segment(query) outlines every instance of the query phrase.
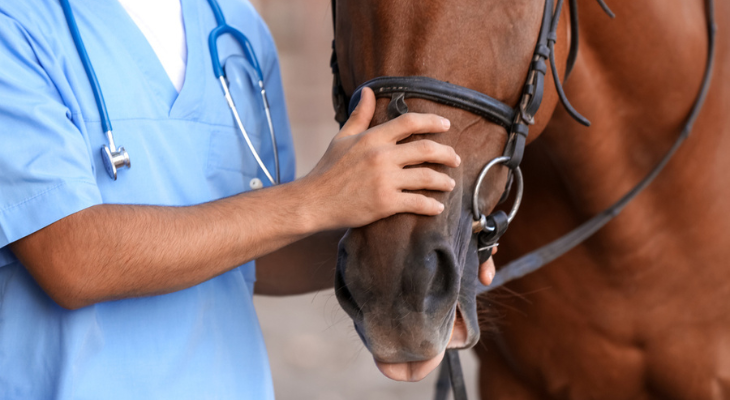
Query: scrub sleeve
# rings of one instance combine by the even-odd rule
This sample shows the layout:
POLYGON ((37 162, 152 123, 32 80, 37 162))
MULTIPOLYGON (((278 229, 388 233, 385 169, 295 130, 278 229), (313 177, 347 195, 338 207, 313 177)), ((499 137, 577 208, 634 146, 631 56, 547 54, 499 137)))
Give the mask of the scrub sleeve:
POLYGON ((65 104, 64 100, 74 102, 74 99, 63 99, 59 89, 69 85, 54 81, 39 60, 37 54, 43 52, 35 39, 14 20, 0 13, 0 239, 0 268, 16 260, 6 246, 69 215, 102 202, 101 195, 95 181, 93 163, 89 148, 77 123, 81 115, 74 115, 65 104))

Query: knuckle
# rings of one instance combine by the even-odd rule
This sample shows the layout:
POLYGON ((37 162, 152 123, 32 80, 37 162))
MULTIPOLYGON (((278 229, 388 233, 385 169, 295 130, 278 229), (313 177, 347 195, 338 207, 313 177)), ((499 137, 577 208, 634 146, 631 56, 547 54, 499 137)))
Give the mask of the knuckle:
POLYGON ((383 164, 385 157, 384 152, 380 149, 373 149, 368 152, 366 157, 367 159, 368 164, 372 167, 376 167, 383 164))
POLYGON ((376 188, 376 192, 378 193, 380 197, 384 196, 387 192, 388 185, 388 181, 386 177, 381 174, 374 179, 374 187, 376 188))
POLYGON ((434 148, 429 140, 421 140, 419 141, 418 142, 418 150, 421 155, 425 157, 429 157, 433 155, 434 148))
POLYGON ((355 117, 355 118, 359 117, 362 113, 362 111, 359 102, 358 104, 352 112, 350 116, 350 118, 355 117))
POLYGON ((416 114, 411 113, 407 113, 401 116, 400 115, 401 122, 404 127, 405 128, 409 130, 413 130, 417 128, 418 126, 418 118, 416 114))
POLYGON ((423 212, 429 210, 429 202, 427 197, 420 195, 418 196, 413 197, 413 207, 417 210, 423 212))
POLYGON ((386 210, 392 208, 392 203, 391 194, 386 185, 382 182, 380 183, 376 183, 376 187, 374 191, 374 195, 375 197, 373 201, 379 209, 383 209, 386 210))
POLYGON ((450 178, 446 175, 434 172, 434 173, 431 178, 432 179, 431 184, 432 184, 434 188, 436 188, 440 190, 446 189, 450 189, 451 185, 450 184, 450 178))
POLYGON ((361 133, 360 134, 358 142, 361 145, 368 147, 372 146, 374 142, 374 136, 375 136, 373 131, 365 131, 361 133))
POLYGON ((374 175, 370 183, 374 194, 378 198, 382 198, 388 194, 389 181, 383 173, 378 173, 374 175))
POLYGON ((444 189, 449 188, 450 190, 451 185, 450 183, 451 179, 446 175, 429 169, 428 182, 429 186, 435 189, 444 189))
POLYGON ((441 146, 437 143, 433 141, 429 140, 425 140, 425 151, 428 156, 434 156, 438 155, 441 149, 441 146))
POLYGON ((400 201, 400 207, 405 210, 410 211, 414 211, 416 210, 416 206, 415 197, 417 196, 408 195, 404 195, 400 201))
POLYGON ((425 184, 430 184, 434 182, 435 180, 434 171, 428 168, 420 168, 419 171, 419 176, 421 181, 425 184))
POLYGON ((452 147, 450 146, 446 146, 447 148, 448 154, 450 158, 456 158, 457 156, 456 150, 452 147))

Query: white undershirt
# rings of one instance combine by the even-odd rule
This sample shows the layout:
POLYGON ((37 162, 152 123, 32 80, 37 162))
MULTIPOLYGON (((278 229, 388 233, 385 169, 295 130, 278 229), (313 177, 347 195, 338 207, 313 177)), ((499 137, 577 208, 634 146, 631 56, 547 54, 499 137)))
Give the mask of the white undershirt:
POLYGON ((180 0, 118 0, 147 39, 177 91, 180 92, 184 82, 187 57, 187 50, 185 38, 185 31, 180 0))

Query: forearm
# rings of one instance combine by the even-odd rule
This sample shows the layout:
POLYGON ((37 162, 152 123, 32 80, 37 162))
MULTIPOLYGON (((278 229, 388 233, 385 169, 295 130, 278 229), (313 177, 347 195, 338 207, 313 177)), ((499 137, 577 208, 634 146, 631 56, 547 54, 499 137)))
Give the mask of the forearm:
POLYGON ((199 205, 186 207, 168 207, 117 205, 99 205, 74 214, 13 244, 11 248, 47 293, 64 307, 76 308, 102 301, 131 297, 162 294, 184 289, 205 281, 240 265, 307 236, 318 229, 306 205, 312 203, 303 199, 306 189, 302 183, 297 182, 199 205))
POLYGON ((321 232, 307 237, 257 259, 255 294, 272 295, 276 296, 300 294, 333 287, 334 281, 334 272, 337 260, 337 248, 339 241, 345 233, 345 229, 321 232))

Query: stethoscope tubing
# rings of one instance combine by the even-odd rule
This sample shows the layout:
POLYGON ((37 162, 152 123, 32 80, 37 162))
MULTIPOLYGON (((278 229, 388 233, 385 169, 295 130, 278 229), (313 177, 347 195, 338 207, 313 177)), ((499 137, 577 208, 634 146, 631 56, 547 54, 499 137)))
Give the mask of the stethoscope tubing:
POLYGON ((210 32, 208 40, 213 71, 220 83, 227 102, 234 116, 235 121, 246 143, 259 166, 273 185, 280 184, 280 167, 277 143, 264 83, 264 76, 259 62, 252 45, 244 34, 226 23, 225 19, 216 0, 208 0, 218 25, 210 32), (243 125, 227 85, 224 70, 221 66, 217 43, 219 38, 226 34, 231 35, 242 48, 247 59, 256 72, 262 101, 266 116, 274 155, 275 173, 275 179, 271 174, 260 157, 243 125))
POLYGON ((110 136, 108 133, 112 131, 112 125, 110 121, 102 91, 91 62, 80 34, 79 30, 68 0, 59 0, 64 13, 71 35, 92 89, 100 116, 102 128, 103 132, 110 136))
POLYGON ((275 167, 276 180, 276 184, 279 184, 281 182, 280 173, 280 166, 278 150, 278 146, 276 138, 269 104, 266 94, 265 88, 263 85, 263 81, 259 81, 260 85, 262 99, 264 106, 266 116, 269 129, 270 137, 273 148, 274 161, 275 167))
MULTIPOLYGON (((226 23, 225 19, 217 0, 207 0, 215 17, 217 25, 211 32, 209 36, 209 46, 213 70, 216 78, 221 84, 226 101, 233 114, 235 122, 252 154, 263 172, 273 185, 280 184, 280 167, 278 149, 270 108, 264 84, 264 76, 259 62, 252 45, 244 34, 226 23), (274 155, 275 169, 275 177, 270 173, 254 146, 244 127, 229 89, 224 70, 221 65, 218 52, 217 40, 224 34, 230 34, 242 48, 246 58, 255 70, 265 113, 274 155)), ((71 35, 94 95, 101 122, 102 129, 107 138, 110 147, 102 146, 102 156, 107 155, 108 160, 104 160, 106 168, 111 178, 117 180, 117 168, 123 166, 130 166, 129 157, 123 147, 117 150, 114 140, 111 123, 102 91, 79 31, 78 27, 68 0, 59 0, 65 16, 71 35)))
POLYGON ((234 116, 235 121, 255 159, 258 164, 272 184, 278 184, 278 176, 276 181, 266 167, 255 148, 242 122, 225 80, 225 77, 220 76, 219 81, 223 90, 226 101, 234 116))

